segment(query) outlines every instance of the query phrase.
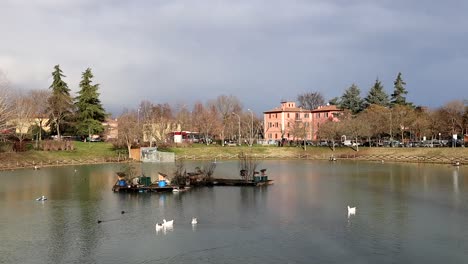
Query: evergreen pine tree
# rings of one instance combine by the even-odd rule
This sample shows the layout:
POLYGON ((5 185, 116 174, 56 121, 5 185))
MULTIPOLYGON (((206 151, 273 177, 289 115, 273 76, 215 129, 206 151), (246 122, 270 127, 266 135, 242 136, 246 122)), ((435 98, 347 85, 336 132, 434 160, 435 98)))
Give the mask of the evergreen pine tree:
POLYGON ((61 139, 61 132, 63 128, 61 127, 65 119, 71 115, 73 111, 73 101, 70 95, 70 90, 66 82, 62 80, 62 77, 65 77, 61 70, 59 65, 55 65, 52 74, 53 78, 53 82, 49 88, 52 89, 52 93, 48 100, 48 104, 49 120, 48 124, 53 124, 53 129, 57 134, 58 139, 61 139))
POLYGON ((342 96, 341 99, 339 106, 343 109, 348 109, 354 114, 358 113, 362 110, 363 102, 360 96, 360 90, 355 84, 351 84, 353 85, 347 89, 342 96))
POLYGON ((408 92, 405 87, 406 83, 403 81, 401 72, 399 72, 395 81, 394 82, 394 91, 392 95, 391 93, 391 105, 409 105, 406 101, 406 97, 405 96, 408 92))
POLYGON ((92 84, 93 75, 90 68, 87 68, 85 72, 82 73, 82 79, 79 84, 80 88, 79 94, 75 99, 75 105, 77 110, 76 117, 77 124, 76 128, 79 135, 87 135, 90 137, 94 134, 98 134, 103 132, 104 128, 102 124, 106 117, 107 116, 99 98, 98 88, 99 90, 99 84, 92 84))
POLYGON ((379 79, 376 79, 375 83, 371 88, 367 96, 364 100, 364 107, 366 108, 370 105, 374 104, 376 105, 385 106, 385 107, 389 105, 389 99, 388 95, 384 90, 384 88, 381 83, 379 79))

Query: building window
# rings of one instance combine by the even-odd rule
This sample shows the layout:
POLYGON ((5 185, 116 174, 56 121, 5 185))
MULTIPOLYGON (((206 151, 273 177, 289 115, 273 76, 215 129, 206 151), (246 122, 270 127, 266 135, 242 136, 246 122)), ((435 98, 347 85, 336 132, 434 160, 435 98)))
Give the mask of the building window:
POLYGON ((309 116, 310 115, 306 113, 305 115, 304 113, 304 118, 308 118, 309 116))
POLYGON ((288 129, 290 127, 290 123, 288 121, 287 125, 288 129))
POLYGON ((320 113, 317 113, 317 118, 320 118, 320 113))
POLYGON ((296 119, 299 119, 300 115, 299 113, 296 113, 296 119))
POLYGON ((269 127, 271 128, 272 127, 272 123, 270 121, 269 123, 269 127))
POLYGON ((271 133, 268 135, 269 139, 272 139, 272 134, 271 133))
POLYGON ((328 113, 325 113, 325 117, 328 117, 329 116, 328 113))
POLYGON ((280 127, 278 125, 278 122, 276 122, 276 127, 280 127))
POLYGON ((276 113, 275 116, 276 119, 278 117, 276 113))
POLYGON ((287 112, 287 118, 291 117, 290 116, 289 112, 288 114, 287 112))
POLYGON ((275 132, 275 139, 277 139, 277 134, 275 132))
POLYGON ((288 139, 290 136, 289 132, 287 135, 288 139))

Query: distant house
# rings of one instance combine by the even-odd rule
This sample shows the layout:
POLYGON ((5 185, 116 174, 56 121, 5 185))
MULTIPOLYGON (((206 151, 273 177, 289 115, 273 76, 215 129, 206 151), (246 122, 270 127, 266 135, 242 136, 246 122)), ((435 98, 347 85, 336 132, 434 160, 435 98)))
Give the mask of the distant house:
POLYGON ((107 119, 101 124, 104 126, 105 130, 104 134, 104 138, 106 141, 109 140, 117 139, 118 137, 118 120, 116 119, 107 119))
POLYGON ((313 110, 309 110, 297 107, 295 102, 291 101, 282 101, 280 106, 271 110, 263 112, 264 116, 264 135, 266 140, 316 140, 317 138, 317 131, 320 125, 328 120, 332 120, 337 121, 337 115, 343 111, 339 109, 334 105, 321 106, 313 110), (297 132, 299 126, 302 130, 302 134, 297 132))
POLYGON ((34 117, 30 118, 24 119, 12 119, 6 122, 8 127, 9 127, 13 128, 16 134, 27 134, 30 130, 32 126, 39 126, 41 125, 43 130, 47 132, 50 132, 50 125, 45 125, 49 122, 49 118, 34 117))

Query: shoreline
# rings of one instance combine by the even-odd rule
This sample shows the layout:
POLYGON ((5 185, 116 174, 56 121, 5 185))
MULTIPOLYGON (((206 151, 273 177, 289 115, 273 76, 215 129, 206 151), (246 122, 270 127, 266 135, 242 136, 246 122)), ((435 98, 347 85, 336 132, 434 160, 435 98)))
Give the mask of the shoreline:
MULTIPOLYGON (((342 160, 353 161, 393 162, 400 163, 431 164, 455 164, 458 162, 459 166, 468 165, 468 156, 454 156, 434 155, 430 156, 412 155, 392 155, 364 154, 357 153, 353 154, 343 154, 333 155, 325 154, 317 155, 305 154, 291 155, 251 154, 255 159, 262 160, 320 160, 324 161, 328 160, 334 162, 342 160)), ((23 169, 28 169, 69 166, 99 164, 136 162, 140 161, 118 158, 93 158, 84 160, 68 159, 50 161, 34 161, 20 162, 18 161, 2 162, 0 166, 0 171, 16 170, 23 169)), ((223 154, 215 155, 176 155, 176 160, 196 161, 209 160, 238 160, 237 155, 223 154)))

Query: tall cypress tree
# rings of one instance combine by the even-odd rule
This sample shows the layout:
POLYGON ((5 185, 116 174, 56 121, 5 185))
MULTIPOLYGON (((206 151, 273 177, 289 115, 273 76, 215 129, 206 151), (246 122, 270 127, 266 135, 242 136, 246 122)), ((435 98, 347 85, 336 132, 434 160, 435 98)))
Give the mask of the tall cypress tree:
POLYGON ((384 90, 384 88, 379 79, 376 79, 375 83, 371 88, 367 96, 364 100, 364 107, 367 108, 368 106, 373 104, 383 106, 388 106, 389 104, 389 99, 388 95, 384 90))
POLYGON ((360 90, 357 85, 353 84, 352 85, 352 86, 347 89, 342 96, 339 104, 340 108, 344 109, 348 109, 354 114, 358 113, 362 110, 363 102, 360 96, 360 90))
POLYGON ((403 81, 401 72, 399 72, 395 81, 394 82, 394 91, 392 95, 391 93, 391 105, 409 105, 406 101, 406 97, 405 96, 408 92, 405 87, 406 83, 406 82, 403 81))
POLYGON ((48 104, 49 120, 48 124, 53 124, 53 128, 57 134, 59 140, 61 138, 61 133, 62 125, 65 119, 70 116, 73 112, 73 100, 70 95, 70 90, 66 82, 62 80, 62 77, 65 77, 61 70, 59 65, 55 65, 52 74, 53 78, 53 82, 49 88, 52 89, 52 94, 48 100, 48 104))
POLYGON ((99 99, 99 95, 98 91, 99 87, 99 84, 92 84, 93 75, 90 68, 87 68, 82 74, 82 79, 79 84, 80 88, 79 94, 75 99, 75 105, 77 109, 76 118, 77 124, 76 128, 79 135, 87 135, 90 137, 94 134, 98 134, 103 132, 104 128, 102 124, 106 117, 106 113, 99 99))

